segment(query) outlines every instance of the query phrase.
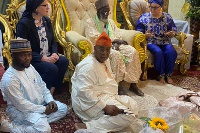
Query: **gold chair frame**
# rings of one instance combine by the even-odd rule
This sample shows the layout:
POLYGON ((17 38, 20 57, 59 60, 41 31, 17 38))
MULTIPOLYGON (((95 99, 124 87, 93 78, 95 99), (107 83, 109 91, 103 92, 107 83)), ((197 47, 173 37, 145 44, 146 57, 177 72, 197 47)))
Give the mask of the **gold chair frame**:
MULTIPOLYGON (((65 42, 66 38, 64 33, 71 30, 71 26, 70 19, 66 6, 63 0, 60 0, 60 3, 62 7, 62 9, 60 9, 60 6, 57 12, 56 19, 56 25, 55 32, 58 34, 57 39, 58 40, 62 41, 61 43, 65 42), (64 18, 67 22, 67 23, 66 27, 62 28, 61 27, 59 24, 60 23, 59 21, 61 18, 61 10, 63 10, 65 18, 64 18), (59 34, 62 34, 60 37, 59 34)), ((144 62, 146 60, 145 47, 146 42, 145 35, 141 33, 140 33, 136 35, 132 44, 134 44, 133 45, 139 53, 141 63, 142 62, 144 62)), ((78 43, 78 47, 84 51, 83 53, 85 53, 81 56, 81 60, 85 58, 86 56, 92 52, 92 49, 90 45, 87 41, 81 41, 78 43)), ((113 15, 113 19, 117 26, 120 27, 121 23, 120 25, 117 21, 116 13, 117 7, 117 0, 114 0, 113 15)), ((73 50, 73 46, 71 46, 71 53, 73 50)), ((73 68, 75 67, 74 65, 73 68)))
MULTIPOLYGON (((8 31, 9 35, 7 35, 3 36, 4 40, 3 55, 8 61, 9 65, 11 65, 12 61, 12 59, 10 53, 10 45, 9 47, 10 41, 11 39, 15 38, 16 30, 16 25, 19 20, 18 10, 21 6, 25 5, 26 1, 21 2, 21 0, 11 0, 11 3, 9 4, 7 9, 6 10, 6 15, 1 15, 4 19, 0 21, 5 22, 4 26, 7 26, 8 28, 9 29, 5 28, 7 32, 8 31), (8 36, 10 37, 7 37, 8 36)), ((52 23, 54 20, 55 13, 57 9, 58 3, 56 0, 52 0, 48 2, 50 3, 52 12, 51 17, 50 16, 52 23)), ((6 31, 5 34, 7 34, 6 31)))
MULTIPOLYGON (((6 10, 6 15, 4 15, 0 14, 0 20, 3 24, 5 28, 5 33, 3 34, 4 44, 3 49, 2 47, 3 55, 8 61, 8 64, 11 65, 12 61, 10 50, 10 40, 14 38, 15 38, 16 30, 16 25, 19 20, 18 10, 21 6, 25 5, 26 1, 24 0, 11 0, 11 2, 6 10)), ((56 0, 48 0, 48 1, 51 6, 51 12, 50 17, 54 31, 59 31, 55 28, 59 26, 55 26, 57 23, 56 18, 57 12, 59 9, 60 5, 58 1, 56 0)), ((72 45, 70 42, 59 40, 58 41, 59 37, 55 37, 59 43, 63 48, 63 49, 65 55, 69 60, 70 64, 69 65, 69 69, 72 70, 73 70, 73 66, 70 59, 70 52, 72 49, 72 45)), ((64 81, 69 81, 69 77, 67 76, 65 76, 64 81)), ((59 36, 63 34, 58 33, 55 33, 55 36, 59 36)))

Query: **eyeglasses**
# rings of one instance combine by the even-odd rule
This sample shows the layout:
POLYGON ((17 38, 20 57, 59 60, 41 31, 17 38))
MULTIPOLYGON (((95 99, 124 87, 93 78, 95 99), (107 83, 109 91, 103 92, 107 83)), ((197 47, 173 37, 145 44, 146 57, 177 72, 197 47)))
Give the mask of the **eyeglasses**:
POLYGON ((49 8, 49 4, 44 4, 46 5, 39 5, 47 8, 49 8))
POLYGON ((109 15, 110 14, 110 10, 101 10, 100 13, 104 15, 109 15))
POLYGON ((159 8, 161 7, 159 5, 158 7, 154 6, 156 7, 150 6, 149 7, 152 11, 152 9, 157 10, 159 8))

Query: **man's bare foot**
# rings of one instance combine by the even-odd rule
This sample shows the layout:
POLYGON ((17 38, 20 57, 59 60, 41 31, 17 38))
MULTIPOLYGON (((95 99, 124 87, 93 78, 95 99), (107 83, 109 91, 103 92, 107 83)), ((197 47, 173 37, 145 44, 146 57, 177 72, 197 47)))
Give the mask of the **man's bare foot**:
POLYGON ((75 131, 81 129, 87 129, 86 124, 82 123, 75 123, 74 128, 75 126, 75 131))
POLYGON ((131 83, 129 90, 133 92, 137 95, 140 96, 144 96, 144 93, 137 87, 136 83, 131 83))

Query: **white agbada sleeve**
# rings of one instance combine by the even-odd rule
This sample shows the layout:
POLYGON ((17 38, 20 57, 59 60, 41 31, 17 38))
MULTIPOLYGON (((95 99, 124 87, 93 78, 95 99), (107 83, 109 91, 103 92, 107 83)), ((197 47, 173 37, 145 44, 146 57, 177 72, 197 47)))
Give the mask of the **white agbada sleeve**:
POLYGON ((85 113, 92 117, 96 116, 106 105, 98 96, 93 90, 95 88, 93 88, 97 82, 98 78, 93 70, 95 69, 93 68, 83 67, 80 69, 79 70, 77 74, 75 71, 74 76, 75 81, 76 79, 74 86, 75 84, 76 92, 77 92, 76 97, 78 97, 79 103, 81 110, 85 111, 85 113))
POLYGON ((46 84, 42 79, 38 72, 34 69, 33 68, 34 73, 35 73, 37 78, 40 83, 40 86, 42 91, 43 97, 45 102, 48 103, 52 101, 54 101, 54 100, 49 90, 46 86, 46 84))
POLYGON ((7 85, 6 89, 4 89, 4 93, 6 96, 19 111, 24 112, 29 112, 44 113, 46 109, 46 107, 42 105, 38 105, 34 104, 31 102, 25 99, 24 96, 21 91, 20 86, 20 82, 17 80, 14 79, 10 81, 7 85))

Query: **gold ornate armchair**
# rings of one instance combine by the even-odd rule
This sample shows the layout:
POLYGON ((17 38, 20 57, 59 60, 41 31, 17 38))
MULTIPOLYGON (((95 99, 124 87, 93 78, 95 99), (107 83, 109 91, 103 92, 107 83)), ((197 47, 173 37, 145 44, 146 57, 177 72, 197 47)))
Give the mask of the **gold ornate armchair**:
MULTIPOLYGON (((6 35, 2 37, 4 38, 3 56, 8 60, 9 66, 12 62, 12 61, 10 53, 10 48, 9 43, 10 45, 10 39, 15 38, 16 32, 16 25, 18 21, 21 17, 25 9, 26 3, 26 1, 24 0, 11 0, 11 2, 6 10, 6 15, 1 15, 4 19, 0 21, 3 22, 5 21, 5 24, 3 23, 4 24, 6 31, 4 34, 6 35), (8 28, 6 28, 7 25, 8 28)), ((56 13, 59 7, 61 7, 58 1, 56 0, 48 0, 48 2, 50 6, 49 17, 51 18, 52 26, 55 27, 56 20, 56 13)), ((72 69, 73 69, 73 66, 70 59, 68 55, 68 51, 71 50, 71 46, 72 46, 70 42, 66 42, 64 43, 60 43, 61 47, 62 46, 65 56, 69 59, 70 63, 69 68, 72 69)), ((67 75, 64 80, 64 81, 68 80, 68 79, 67 75)))
MULTIPOLYGON (((135 27, 134 27, 138 18, 144 13, 150 11, 148 2, 144 0, 122 0, 124 1, 120 2, 120 6, 122 10, 126 23, 126 28, 131 29, 135 29, 135 27)), ((180 72, 183 74, 187 71, 186 70, 184 67, 188 60, 189 51, 185 49, 184 42, 184 41, 186 38, 186 34, 179 32, 177 36, 175 38, 179 41, 177 46, 177 44, 175 44, 173 45, 178 55, 176 61, 176 63, 177 65, 178 63, 180 72)), ((144 74, 143 76, 145 80, 147 77, 147 71, 148 67, 153 67, 153 57, 151 53, 147 50, 146 55, 148 57, 144 62, 144 74)), ((164 0, 163 9, 163 11, 167 12, 168 10, 168 5, 169 1, 168 0, 164 0)))
MULTIPOLYGON (((12 61, 10 53, 10 40, 14 38, 15 38, 16 32, 16 25, 18 21, 21 17, 23 12, 25 9, 25 1, 19 0, 11 0, 11 2, 6 10, 6 15, 1 15, 1 21, 5 27, 5 32, 3 38, 4 40, 3 55, 8 61, 9 65, 13 62, 12 61)), ((50 13, 49 15, 52 21, 53 23, 54 21, 54 19, 55 13, 57 9, 58 4, 56 0, 49 0, 50 8, 50 13)))
POLYGON ((8 20, 7 21, 7 16, 5 15, 0 14, 0 21, 4 27, 5 31, 3 34, 4 47, 2 49, 2 53, 5 58, 6 56, 6 58, 8 62, 8 64, 11 64, 12 61, 10 51, 10 47, 9 43, 10 45, 10 41, 13 37, 14 39, 14 37, 11 26, 8 20))
MULTIPOLYGON (((95 4, 94 4, 96 0, 59 0, 62 6, 63 7, 58 9, 56 17, 55 31, 57 40, 60 40, 61 43, 64 43, 66 41, 71 41, 73 45, 71 53, 70 52, 72 62, 74 66, 81 60, 93 51, 93 45, 90 40, 88 40, 85 36, 85 32, 86 20, 89 18, 93 17, 96 13, 95 4)), ((142 63, 145 59, 144 48, 142 44, 145 44, 145 35, 140 32, 133 32, 130 30, 120 30, 123 32, 122 37, 125 40, 139 51, 140 55, 140 59, 142 63)), ((116 20, 116 12, 117 0, 108 0, 110 5, 111 11, 111 13, 109 17, 114 20, 118 27, 120 27, 120 25, 116 20)))
MULTIPOLYGON (((26 1, 24 0, 11 0, 11 2, 6 10, 6 15, 2 15, 0 16, 0 20, 3 24, 5 28, 5 32, 3 35, 4 42, 4 46, 2 50, 3 52, 3 56, 7 59, 9 66, 12 62, 10 51, 10 40, 14 38, 15 38, 16 32, 16 25, 18 21, 21 17, 25 9, 26 3, 26 1)), ((57 27, 55 26, 56 22, 56 13, 60 6, 60 3, 56 0, 48 0, 49 6, 50 7, 49 16, 51 20, 53 28, 54 27, 57 27)), ((71 53, 69 52, 72 48, 72 46, 70 42, 65 41, 64 43, 59 43, 62 47, 65 55, 69 60, 70 63, 69 66, 68 72, 70 72, 70 70, 73 70, 73 66, 69 57, 70 57, 68 53, 71 53)), ((68 81, 69 79, 69 73, 66 73, 66 75, 64 79, 64 81, 68 81)), ((59 39, 58 42, 60 42, 59 39)))

